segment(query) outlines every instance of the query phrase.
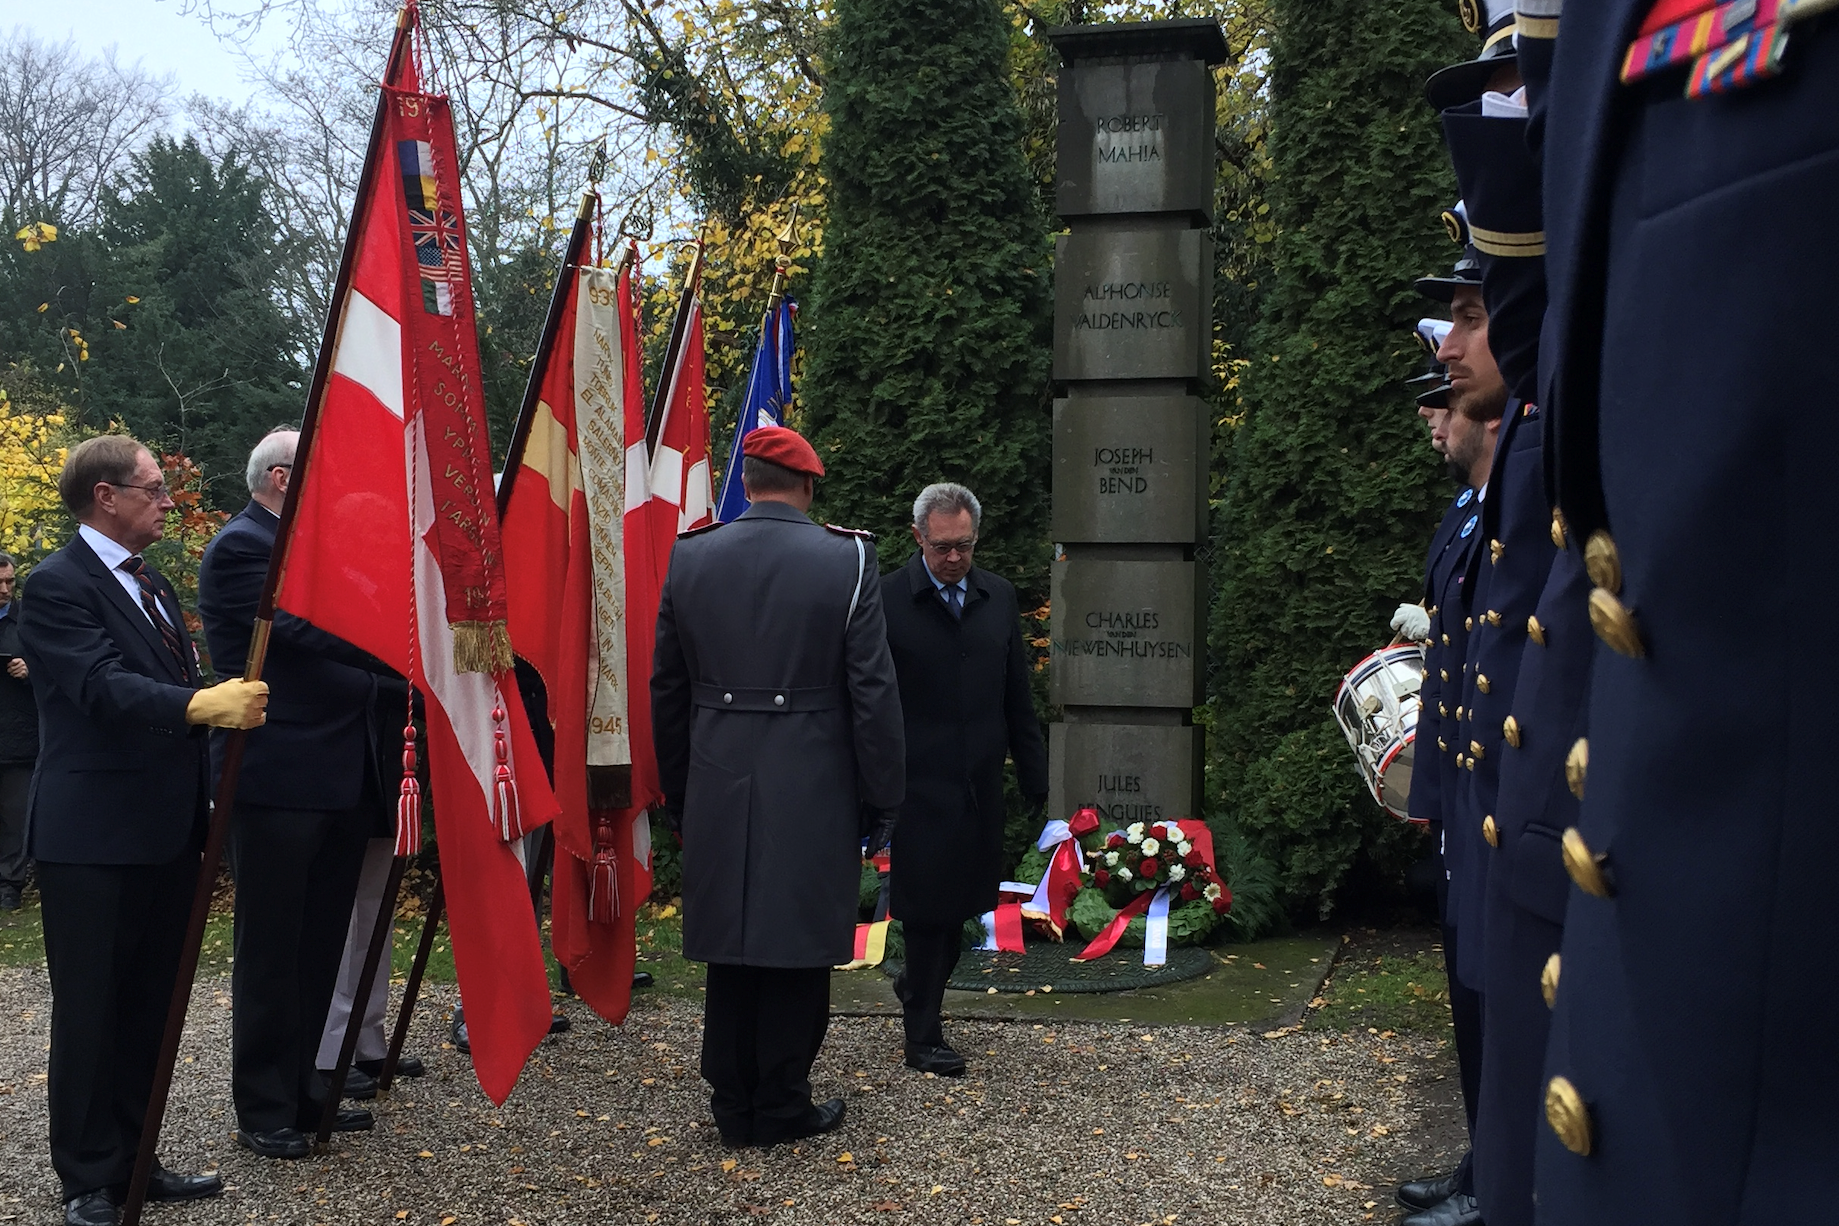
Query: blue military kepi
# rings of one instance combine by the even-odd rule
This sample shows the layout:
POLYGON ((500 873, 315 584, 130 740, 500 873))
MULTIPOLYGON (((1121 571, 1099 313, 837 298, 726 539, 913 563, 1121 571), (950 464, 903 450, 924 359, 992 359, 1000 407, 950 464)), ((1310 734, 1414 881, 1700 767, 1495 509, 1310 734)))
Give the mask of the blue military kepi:
POLYGON ((1426 83, 1426 96, 1434 110, 1440 111, 1478 99, 1495 73, 1504 67, 1517 66, 1515 0, 1460 0, 1459 7, 1463 22, 1471 32, 1482 33, 1481 13, 1477 6, 1484 5, 1487 17, 1482 50, 1476 59, 1447 67, 1433 74, 1426 83))

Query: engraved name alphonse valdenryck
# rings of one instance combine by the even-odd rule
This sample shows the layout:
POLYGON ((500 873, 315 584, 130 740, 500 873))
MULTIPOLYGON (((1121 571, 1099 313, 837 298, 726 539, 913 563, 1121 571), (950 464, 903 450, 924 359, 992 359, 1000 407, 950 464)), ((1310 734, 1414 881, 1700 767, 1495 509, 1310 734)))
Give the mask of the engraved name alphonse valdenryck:
POLYGON ((1174 297, 1174 288, 1169 281, 1124 281, 1089 284, 1084 288, 1082 311, 1073 324, 1073 330, 1178 328, 1184 326, 1183 312, 1168 305, 1174 297), (1104 304, 1141 304, 1149 309, 1104 310, 1104 304))

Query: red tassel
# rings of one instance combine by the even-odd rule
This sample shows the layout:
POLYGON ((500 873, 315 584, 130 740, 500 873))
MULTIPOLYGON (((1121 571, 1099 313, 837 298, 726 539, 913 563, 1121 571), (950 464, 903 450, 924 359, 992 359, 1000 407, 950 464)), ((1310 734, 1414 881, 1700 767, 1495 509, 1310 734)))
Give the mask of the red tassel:
POLYGON ((607 924, 613 923, 619 914, 618 857, 613 842, 613 827, 610 822, 602 821, 597 823, 594 858, 591 866, 588 917, 591 922, 607 924))
POLYGON ((412 723, 404 727, 403 777, 399 795, 394 853, 399 858, 419 854, 421 843, 421 793, 416 771, 415 729, 412 723))

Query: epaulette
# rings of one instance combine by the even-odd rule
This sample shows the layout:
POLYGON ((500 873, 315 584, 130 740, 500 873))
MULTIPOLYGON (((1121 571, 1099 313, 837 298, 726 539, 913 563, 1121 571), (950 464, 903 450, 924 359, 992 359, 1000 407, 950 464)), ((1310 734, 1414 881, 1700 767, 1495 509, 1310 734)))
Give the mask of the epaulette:
POLYGON ((871 531, 843 527, 835 524, 825 523, 824 528, 833 533, 840 535, 854 537, 873 542, 877 536, 871 531))
POLYGON ((710 523, 686 530, 678 534, 678 539, 685 539, 706 533, 723 526, 723 521, 714 521, 710 523))

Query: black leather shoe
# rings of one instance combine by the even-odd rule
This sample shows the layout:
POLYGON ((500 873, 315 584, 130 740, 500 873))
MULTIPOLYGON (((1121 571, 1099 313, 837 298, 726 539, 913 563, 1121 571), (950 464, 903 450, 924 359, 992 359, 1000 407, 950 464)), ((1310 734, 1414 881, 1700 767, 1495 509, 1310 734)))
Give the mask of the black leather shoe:
POLYGON ((311 1150, 311 1142, 306 1134, 295 1128, 283 1128, 271 1130, 247 1130, 239 1128, 232 1134, 238 1144, 262 1157, 273 1159, 293 1160, 307 1157, 311 1150))
POLYGON ((962 1056, 948 1045, 932 1046, 908 1043, 905 1048, 905 1062, 907 1066, 921 1072, 928 1072, 939 1076, 954 1077, 962 1076, 966 1070, 966 1063, 962 1056))
POLYGON ((10 886, 0 886, 0 912, 15 912, 21 909, 23 904, 21 892, 18 888, 10 886))
POLYGON ((1483 1226, 1483 1218, 1476 1198, 1462 1193, 1455 1193, 1444 1201, 1430 1208, 1404 1218, 1400 1226, 1483 1226))
POLYGON ((218 1173, 183 1175, 172 1172, 156 1164, 149 1181, 147 1200, 159 1202, 175 1202, 202 1199, 221 1195, 224 1190, 223 1180, 218 1173))
MULTIPOLYGON (((378 1092, 378 1080, 363 1070, 354 1063, 347 1071, 343 1086, 342 1095, 344 1099, 358 1101, 368 1101, 374 1099, 378 1092)), ((321 1076, 329 1089, 332 1074, 330 1070, 321 1070, 321 1076)))
MULTIPOLYGON (((406 1055, 399 1057, 394 1076, 398 1078, 418 1078, 424 1075, 426 1071, 425 1063, 418 1057, 406 1055)), ((381 1078, 384 1060, 355 1060, 354 1066, 373 1078, 381 1078)))
POLYGON ((78 1196, 66 1202, 64 1220, 66 1226, 118 1226, 120 1219, 119 1209, 106 1191, 95 1191, 78 1196))
POLYGON ((568 1031, 573 1027, 569 1017, 559 1013, 553 1013, 550 1026, 547 1033, 551 1035, 560 1034, 568 1031))
POLYGON ((649 971, 638 970, 633 973, 632 984, 633 989, 649 988, 654 984, 654 977, 649 971))
MULTIPOLYGON (((374 1127, 374 1117, 370 1111, 359 1108, 339 1108, 331 1131, 338 1133, 368 1131, 374 1127)), ((311 1125, 300 1129, 305 1133, 316 1136, 319 1122, 316 1118, 311 1125)))
POLYGON ((761 1136, 757 1127, 754 1143, 763 1146, 794 1141, 834 1131, 842 1125, 846 1110, 846 1104, 842 1098, 832 1098, 821 1104, 813 1104, 803 1118, 780 1134, 771 1136, 761 1136))
POLYGON ((470 1054, 471 1050, 467 1025, 460 1009, 456 1008, 450 1028, 450 1037, 453 1044, 460 1052, 470 1054))
POLYGON ((1443 1175, 1422 1178, 1399 1185, 1396 1191, 1396 1200, 1408 1210, 1415 1212, 1425 1210, 1440 1204, 1456 1193, 1460 1188, 1461 1167, 1443 1175))

